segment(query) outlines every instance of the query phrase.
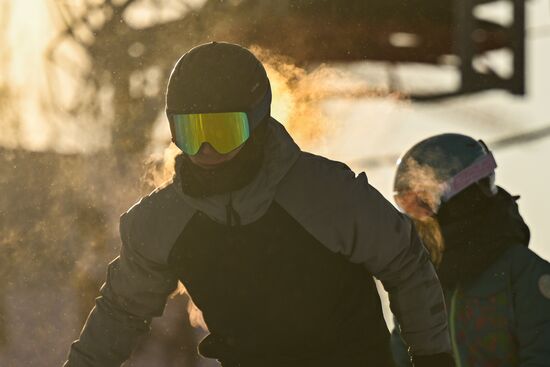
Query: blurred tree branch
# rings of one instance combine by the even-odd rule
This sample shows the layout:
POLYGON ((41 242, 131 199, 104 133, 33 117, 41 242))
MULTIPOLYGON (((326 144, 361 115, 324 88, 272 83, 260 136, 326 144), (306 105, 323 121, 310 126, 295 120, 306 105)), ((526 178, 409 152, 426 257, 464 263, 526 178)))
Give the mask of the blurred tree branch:
MULTIPOLYGON (((2 138, 0 141, 7 146, 12 146, 16 145, 19 137, 19 116, 15 105, 15 93, 10 83, 10 70, 11 52, 9 47, 0 47, 0 127, 2 130, 2 138)), ((8 44, 7 35, 7 31, 9 24, 10 2, 0 2, 0 44, 4 45, 8 44)))
MULTIPOLYGON (((61 67, 79 81, 74 100, 65 108, 58 108, 76 116, 86 115, 94 119, 111 119, 112 141, 113 150, 123 156, 132 156, 143 151, 148 143, 153 122, 157 117, 162 106, 162 94, 163 86, 154 86, 155 93, 137 93, 131 89, 132 79, 154 68, 160 68, 160 74, 166 74, 173 59, 162 50, 154 52, 154 36, 161 24, 150 27, 147 31, 132 28, 124 18, 125 10, 137 1, 130 0, 123 3, 112 1, 100 3, 87 1, 84 5, 84 9, 81 13, 69 3, 54 2, 64 22, 64 28, 49 46, 47 58, 53 65, 61 67), (87 60, 86 64, 70 62, 70 58, 60 52, 61 48, 68 43, 73 44, 87 60), (100 97, 105 91, 112 91, 110 107, 111 111, 105 109, 100 97)), ((51 89, 50 94, 55 96, 56 90, 51 89)), ((162 83, 159 76, 157 83, 162 83)))

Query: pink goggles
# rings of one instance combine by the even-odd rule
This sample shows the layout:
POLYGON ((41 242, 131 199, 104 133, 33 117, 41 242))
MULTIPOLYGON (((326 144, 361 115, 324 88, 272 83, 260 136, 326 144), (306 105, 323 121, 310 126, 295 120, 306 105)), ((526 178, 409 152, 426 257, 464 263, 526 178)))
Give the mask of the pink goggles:
POLYGON ((478 181, 483 178, 488 176, 496 169, 497 165, 494 157, 490 151, 486 154, 475 161, 469 166, 458 173, 446 182, 448 186, 442 197, 442 201, 447 201, 473 183, 478 181))

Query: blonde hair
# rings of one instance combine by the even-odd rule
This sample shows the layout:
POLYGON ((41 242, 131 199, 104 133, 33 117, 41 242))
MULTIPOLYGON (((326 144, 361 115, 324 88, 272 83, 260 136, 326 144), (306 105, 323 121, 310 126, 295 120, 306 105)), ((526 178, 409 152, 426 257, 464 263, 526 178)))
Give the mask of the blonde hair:
POLYGON ((435 267, 437 268, 441 262, 445 246, 444 241, 439 223, 435 217, 425 217, 421 219, 412 219, 415 225, 420 238, 429 252, 431 260, 435 267))

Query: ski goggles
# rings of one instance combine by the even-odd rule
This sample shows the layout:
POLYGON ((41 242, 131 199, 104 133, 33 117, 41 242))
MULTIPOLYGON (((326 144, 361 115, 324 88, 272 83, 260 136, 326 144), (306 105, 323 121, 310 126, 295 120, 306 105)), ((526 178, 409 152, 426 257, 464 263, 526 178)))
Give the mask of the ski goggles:
POLYGON ((175 139, 175 144, 184 152, 189 155, 196 155, 203 143, 209 143, 219 154, 227 154, 242 145, 250 136, 250 126, 247 113, 243 112, 225 112, 221 113, 173 114, 169 115, 172 129, 172 134, 175 139))
MULTIPOLYGON (((492 153, 489 150, 486 154, 475 161, 469 166, 459 172, 449 180, 447 182, 447 189, 442 197, 442 201, 447 201, 475 182, 479 181, 481 179, 490 175, 497 168, 497 164, 492 153)), ((481 141, 482 144, 485 144, 481 141)))

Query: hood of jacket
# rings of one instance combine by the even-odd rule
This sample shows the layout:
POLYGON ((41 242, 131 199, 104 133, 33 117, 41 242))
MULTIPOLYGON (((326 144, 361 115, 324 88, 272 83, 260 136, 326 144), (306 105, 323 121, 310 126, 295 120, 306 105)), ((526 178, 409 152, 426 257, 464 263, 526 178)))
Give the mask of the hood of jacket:
POLYGON ((440 220, 441 230, 445 244, 445 249, 442 260, 438 269, 438 274, 443 288, 452 288, 458 283, 467 284, 473 281, 513 245, 521 244, 527 247, 530 239, 530 231, 519 212, 517 201, 520 196, 513 196, 500 187, 496 196, 486 200, 485 205, 480 205, 476 212, 463 218, 457 218, 450 220, 440 220))

